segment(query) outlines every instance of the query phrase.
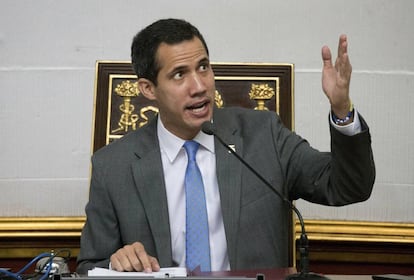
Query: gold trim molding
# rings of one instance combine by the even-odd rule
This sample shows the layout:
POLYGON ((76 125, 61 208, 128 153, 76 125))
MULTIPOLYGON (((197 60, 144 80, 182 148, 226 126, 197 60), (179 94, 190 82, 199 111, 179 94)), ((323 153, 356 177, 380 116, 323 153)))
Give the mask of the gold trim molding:
POLYGON ((33 258, 41 253, 53 251, 64 248, 70 250, 72 256, 76 257, 79 253, 79 242, 83 226, 85 222, 85 217, 0 217, 0 259, 14 259, 33 258))
MULTIPOLYGON (((380 222, 345 221, 332 220, 305 220, 305 227, 309 240, 326 241, 343 241, 364 242, 405 243, 414 244, 414 223, 402 223, 380 222)), ((295 229, 296 240, 300 235, 300 225, 296 220, 295 229)))
MULTIPOLYGON (((305 220, 306 231, 310 240, 322 240, 333 241, 337 240, 350 241, 373 242, 383 242, 406 243, 414 244, 414 223, 369 222, 354 221, 324 220, 305 220)), ((82 216, 72 216, 70 217, 0 217, 0 238, 37 237, 80 237, 82 228, 86 218, 82 216)), ((300 225, 296 220, 295 229, 295 236, 298 240, 300 233, 300 225)))
MULTIPOLYGON (((414 223, 367 222, 355 221, 321 220, 305 220, 305 225, 308 236, 310 240, 321 240, 334 241, 338 240, 345 241, 378 242, 409 243, 414 243, 414 223)), ((82 228, 86 218, 82 216, 72 216, 70 217, 0 217, 0 239, 7 238, 34 237, 44 238, 45 237, 80 237, 82 228)), ((300 226, 296 220, 295 229, 295 235, 297 239, 300 234, 300 226)))
POLYGON ((85 217, 0 217, 0 238, 38 237, 40 238, 49 237, 80 237, 82 228, 85 221, 85 217))

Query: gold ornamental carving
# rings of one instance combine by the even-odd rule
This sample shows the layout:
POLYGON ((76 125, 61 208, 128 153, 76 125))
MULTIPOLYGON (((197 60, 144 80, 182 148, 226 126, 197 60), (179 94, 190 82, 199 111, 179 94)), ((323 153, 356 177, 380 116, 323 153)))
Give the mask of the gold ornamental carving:
POLYGON ((254 82, 251 86, 251 91, 250 89, 249 95, 250 99, 254 100, 257 102, 257 106, 253 109, 258 110, 269 110, 265 105, 265 101, 270 100, 275 94, 274 89, 267 84, 264 83, 260 84, 254 84, 254 82))
POLYGON ((158 114, 158 108, 151 106, 147 106, 140 109, 140 114, 134 113, 135 107, 132 103, 132 99, 140 95, 137 82, 131 82, 131 80, 125 80, 116 86, 114 91, 119 97, 123 98, 123 103, 119 106, 119 110, 121 113, 118 123, 118 127, 110 132, 114 133, 121 132, 127 133, 131 129, 136 131, 137 127, 141 127, 148 122, 148 118, 146 114, 151 111, 158 114))
POLYGON ((139 91, 138 89, 137 82, 132 83, 130 80, 126 80, 117 85, 114 91, 119 96, 123 99, 123 103, 119 107, 121 114, 120 118, 118 122, 118 128, 114 129, 112 133, 120 132, 118 131, 128 132, 130 126, 134 131, 136 128, 136 123, 138 120, 138 114, 133 114, 135 107, 131 102, 131 98, 135 97, 139 95, 139 91))
POLYGON ((222 108, 224 105, 224 103, 221 95, 216 89, 215 92, 215 104, 217 107, 218 108, 222 108))

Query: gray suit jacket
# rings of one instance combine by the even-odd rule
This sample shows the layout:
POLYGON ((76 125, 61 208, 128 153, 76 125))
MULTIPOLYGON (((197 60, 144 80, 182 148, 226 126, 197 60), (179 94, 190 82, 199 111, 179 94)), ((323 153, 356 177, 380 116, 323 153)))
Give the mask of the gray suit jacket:
MULTIPOLYGON (((108 267, 110 255, 123 246, 138 241, 142 242, 149 254, 156 257, 162 267, 173 266, 168 209, 160 151, 157 137, 156 120, 152 120, 149 124, 129 134, 96 152, 92 158, 92 172, 89 202, 86 207, 87 220, 82 233, 80 253, 78 257, 78 272, 83 273, 95 266, 108 267)), ((238 108, 215 109, 214 120, 217 132, 227 143, 235 145, 237 152, 277 189, 290 200, 302 199, 326 205, 343 205, 365 200, 370 196, 375 176, 375 171, 369 130, 361 117, 363 132, 354 136, 346 136, 331 128, 331 153, 320 152, 310 147, 307 141, 285 128, 275 113, 238 108)), ((215 142, 217 174, 231 270, 285 267, 289 264, 289 248, 292 217, 289 207, 220 144, 215 142)))

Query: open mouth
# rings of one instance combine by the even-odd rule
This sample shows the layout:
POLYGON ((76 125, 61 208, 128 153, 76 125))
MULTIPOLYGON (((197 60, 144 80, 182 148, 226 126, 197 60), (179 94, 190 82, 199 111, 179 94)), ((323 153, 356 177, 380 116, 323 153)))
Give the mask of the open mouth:
POLYGON ((186 108, 194 113, 198 113, 201 112, 205 110, 209 103, 208 101, 206 101, 199 103, 191 105, 186 108))

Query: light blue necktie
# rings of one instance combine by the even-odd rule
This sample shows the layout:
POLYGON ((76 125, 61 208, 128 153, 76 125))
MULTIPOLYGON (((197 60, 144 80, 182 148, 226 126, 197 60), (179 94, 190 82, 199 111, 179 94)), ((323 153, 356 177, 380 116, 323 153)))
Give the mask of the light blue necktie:
POLYGON ((207 213, 206 204, 203 181, 199 168, 196 162, 196 154, 199 147, 199 143, 192 141, 186 141, 184 145, 188 158, 188 163, 185 175, 186 207, 186 262, 187 268, 191 271, 200 266, 201 271, 211 271, 210 259, 209 236, 207 213))

